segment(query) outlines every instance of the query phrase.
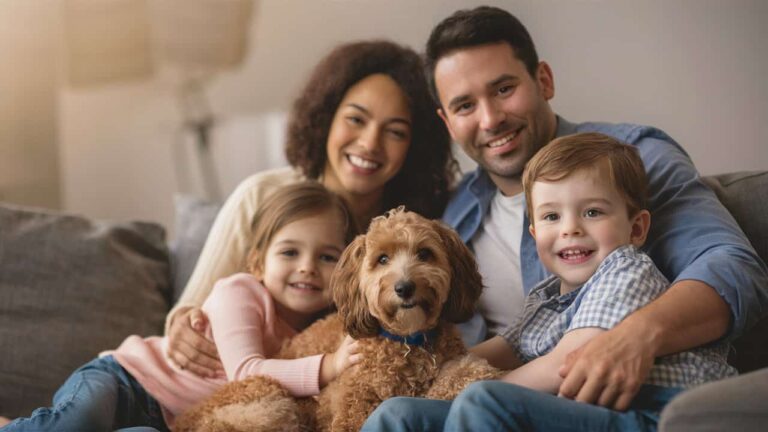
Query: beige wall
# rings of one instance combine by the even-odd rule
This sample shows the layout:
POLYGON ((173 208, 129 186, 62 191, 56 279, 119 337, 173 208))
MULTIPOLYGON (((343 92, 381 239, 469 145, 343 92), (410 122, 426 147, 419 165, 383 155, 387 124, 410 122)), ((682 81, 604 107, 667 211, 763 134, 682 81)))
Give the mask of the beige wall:
MULTIPOLYGON (((421 50, 431 27, 455 9, 488 3, 506 7, 528 25, 542 58, 553 66, 557 91, 553 104, 557 112, 574 121, 597 120, 653 124, 666 130, 684 146, 704 174, 741 170, 768 169, 768 137, 763 126, 768 116, 768 55, 763 45, 768 39, 768 2, 760 0, 524 0, 516 1, 428 0, 265 0, 255 9, 246 62, 240 69, 219 75, 210 88, 211 102, 220 121, 214 135, 214 146, 225 193, 250 172, 280 163, 279 146, 284 112, 315 62, 335 44, 349 39, 389 37, 421 50)), ((119 219, 141 218, 173 225, 172 195, 178 191, 193 191, 198 187, 185 178, 180 155, 190 144, 179 137, 177 113, 169 83, 161 78, 82 89, 61 88, 56 111, 64 208, 94 216, 119 219)), ((34 125, 53 134, 56 126, 35 121, 34 125)), ((8 2, 23 8, 21 0, 8 2)))
POLYGON ((60 182, 56 130, 56 44, 58 31, 57 2, 53 0, 1 0, 0 5, 0 199, 33 206, 56 207, 60 205, 60 182))

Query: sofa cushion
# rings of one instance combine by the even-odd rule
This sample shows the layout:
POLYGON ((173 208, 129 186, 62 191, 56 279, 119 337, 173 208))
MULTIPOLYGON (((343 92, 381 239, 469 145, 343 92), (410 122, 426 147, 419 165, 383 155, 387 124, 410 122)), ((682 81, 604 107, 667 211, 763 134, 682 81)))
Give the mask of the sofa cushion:
POLYGON ((104 350, 115 348, 130 334, 149 335, 161 333, 170 298, 169 263, 163 227, 147 223, 113 223, 93 221, 77 216, 1 204, 0 209, 0 415, 11 417, 29 414, 32 408, 49 405, 54 392, 72 371, 104 350))
MULTIPOLYGON (((703 180, 714 190, 720 200, 734 217, 762 260, 768 263, 768 171, 732 173, 706 177, 703 180)), ((768 366, 768 316, 764 316, 753 328, 733 343, 733 349, 728 360, 742 373, 768 366)))
POLYGON ((175 237, 171 244, 171 262, 173 286, 173 304, 177 301, 184 289, 193 271, 216 216, 221 206, 191 195, 177 195, 174 200, 175 208, 175 237))

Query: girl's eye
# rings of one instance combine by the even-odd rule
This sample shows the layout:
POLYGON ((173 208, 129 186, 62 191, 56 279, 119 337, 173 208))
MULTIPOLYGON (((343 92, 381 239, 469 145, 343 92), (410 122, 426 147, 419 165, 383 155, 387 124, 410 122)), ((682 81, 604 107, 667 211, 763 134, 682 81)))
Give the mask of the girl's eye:
POLYGON ((602 210, 601 212, 599 209, 589 209, 585 211, 585 216, 588 217, 593 218, 591 217, 596 217, 602 214, 602 210))
POLYGON ((559 215, 558 215, 555 213, 549 213, 542 216, 542 220, 549 221, 556 221, 559 219, 559 215))
POLYGON ((294 249, 287 249, 282 251, 279 254, 287 257, 294 257, 298 255, 298 251, 294 249))
POLYGON ((389 257, 385 254, 381 254, 377 260, 378 264, 382 265, 386 265, 389 261, 389 257))
POLYGON ((333 255, 327 254, 323 254, 319 257, 321 261, 330 263, 334 263, 338 262, 338 257, 333 255))
POLYGON ((431 249, 426 248, 422 248, 417 251, 417 257, 420 261, 425 262, 430 260, 434 255, 434 254, 431 249))

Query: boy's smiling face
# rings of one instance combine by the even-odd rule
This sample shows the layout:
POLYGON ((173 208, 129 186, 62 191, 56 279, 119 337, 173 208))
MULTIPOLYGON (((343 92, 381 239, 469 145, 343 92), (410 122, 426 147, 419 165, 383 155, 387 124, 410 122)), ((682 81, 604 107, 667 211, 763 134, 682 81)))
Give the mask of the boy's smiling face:
POLYGON ((602 162, 598 167, 579 170, 558 181, 537 180, 533 184, 530 196, 533 212, 530 229, 532 235, 535 239, 538 254, 545 267, 561 279, 561 294, 572 291, 586 282, 610 253, 620 246, 632 244, 638 247, 642 245, 646 237, 650 223, 650 215, 647 210, 642 210, 635 215, 628 215, 626 200, 610 182, 607 168, 602 162))

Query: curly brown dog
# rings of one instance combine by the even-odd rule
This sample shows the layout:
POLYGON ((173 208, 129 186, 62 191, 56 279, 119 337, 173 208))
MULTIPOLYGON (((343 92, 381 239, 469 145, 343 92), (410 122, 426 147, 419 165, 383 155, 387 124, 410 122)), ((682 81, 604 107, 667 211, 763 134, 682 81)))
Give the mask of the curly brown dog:
POLYGON ((454 231, 437 221, 432 221, 399 208, 373 220, 367 234, 359 236, 344 251, 331 280, 331 284, 338 313, 315 323, 287 343, 281 352, 280 358, 296 358, 335 350, 346 332, 359 340, 364 359, 322 390, 316 399, 299 400, 291 397, 274 380, 264 377, 254 377, 228 384, 211 398, 180 417, 175 426, 176 431, 314 430, 357 431, 371 412, 385 399, 395 396, 421 396, 440 399, 451 399, 472 381, 497 378, 500 372, 483 360, 468 354, 453 324, 469 319, 483 286, 473 256, 454 231))

